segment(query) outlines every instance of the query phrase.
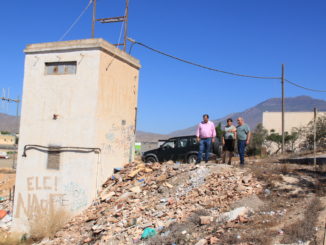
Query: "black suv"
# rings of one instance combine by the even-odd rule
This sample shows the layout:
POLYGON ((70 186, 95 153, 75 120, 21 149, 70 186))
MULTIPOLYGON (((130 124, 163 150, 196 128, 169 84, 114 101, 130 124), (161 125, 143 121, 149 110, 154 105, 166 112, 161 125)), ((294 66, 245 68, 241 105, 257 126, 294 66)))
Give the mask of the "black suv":
MULTIPOLYGON (((189 163, 194 163, 196 162, 199 149, 199 144, 196 140, 196 136, 185 136, 181 137, 177 137, 171 138, 165 141, 159 148, 144 152, 141 159, 145 162, 162 162, 171 160, 174 161, 183 161, 189 163)), ((209 159, 215 159, 220 156, 221 148, 217 138, 215 142, 212 146, 210 153, 209 159)))

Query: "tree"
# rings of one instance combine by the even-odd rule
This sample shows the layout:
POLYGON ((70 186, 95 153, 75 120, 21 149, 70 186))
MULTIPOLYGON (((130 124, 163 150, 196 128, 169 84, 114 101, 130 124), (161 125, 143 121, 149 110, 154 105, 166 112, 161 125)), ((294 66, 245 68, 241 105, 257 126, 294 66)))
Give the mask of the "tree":
POLYGON ((11 133, 7 131, 0 131, 0 134, 5 135, 10 135, 11 133))
MULTIPOLYGON (((318 147, 326 148, 326 114, 325 116, 321 116, 317 118, 316 123, 316 143, 318 147)), ((310 122, 309 122, 308 126, 305 131, 306 135, 305 140, 305 142, 308 148, 311 149, 313 148, 314 140, 314 122, 312 121, 310 122)))
POLYGON ((254 131, 252 133, 250 143, 247 149, 247 154, 250 155, 260 155, 262 150, 263 143, 264 143, 267 136, 268 132, 266 129, 265 130, 260 122, 256 127, 254 131))
POLYGON ((299 128, 293 128, 290 135, 288 135, 288 143, 289 143, 291 147, 291 151, 294 152, 296 148, 296 143, 298 140, 301 134, 301 131, 303 131, 299 128))
POLYGON ((215 131, 216 129, 216 136, 219 140, 221 142, 223 134, 223 132, 221 122, 217 125, 219 126, 216 126, 215 131))
MULTIPOLYGON (((290 134, 287 132, 284 133, 284 144, 286 148, 290 143, 291 145, 291 151, 294 151, 295 147, 295 144, 299 137, 299 131, 294 129, 290 134)), ((278 133, 274 132, 276 131, 272 129, 270 132, 270 134, 266 137, 266 141, 268 141, 272 143, 275 143, 277 147, 277 149, 275 153, 276 154, 279 152, 282 147, 282 135, 278 133)))

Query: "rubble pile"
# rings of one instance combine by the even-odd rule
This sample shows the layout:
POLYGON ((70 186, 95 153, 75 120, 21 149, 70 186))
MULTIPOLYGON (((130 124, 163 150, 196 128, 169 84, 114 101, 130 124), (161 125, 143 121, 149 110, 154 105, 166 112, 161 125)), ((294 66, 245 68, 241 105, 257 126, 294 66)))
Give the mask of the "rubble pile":
MULTIPOLYGON (((115 169, 115 173, 103 184, 103 190, 93 205, 80 215, 75 217, 60 231, 55 235, 54 239, 44 241, 43 244, 146 244, 149 237, 159 237, 169 234, 168 228, 176 224, 185 222, 199 210, 206 210, 199 220, 198 226, 220 221, 218 217, 230 210, 230 204, 242 197, 261 192, 262 185, 254 178, 239 169, 224 165, 212 164, 205 165, 177 164, 170 161, 162 164, 156 163, 151 164, 137 163, 129 164, 120 169, 115 169)), ((197 237, 198 242, 204 237, 197 237)))
POLYGON ((12 215, 13 193, 12 189, 14 184, 15 178, 15 174, 14 170, 2 168, 4 169, 0 169, 0 234, 3 233, 8 232, 11 226, 12 220, 12 215))

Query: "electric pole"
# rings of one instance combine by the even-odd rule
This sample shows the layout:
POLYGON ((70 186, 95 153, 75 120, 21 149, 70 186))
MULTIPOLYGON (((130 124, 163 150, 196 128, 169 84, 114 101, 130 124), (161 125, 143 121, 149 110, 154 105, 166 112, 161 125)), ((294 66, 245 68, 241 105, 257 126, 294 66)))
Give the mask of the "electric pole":
POLYGON ((316 156, 316 126, 317 112, 317 108, 314 108, 314 121, 313 119, 314 125, 314 142, 313 146, 314 152, 314 165, 316 171, 316 163, 317 165, 316 156))
POLYGON ((124 45, 123 50, 126 51, 127 44, 127 40, 128 36, 127 37, 128 31, 128 24, 129 8, 129 0, 126 0, 125 14, 124 29, 124 45))
MULTIPOLYGON (((128 34, 128 27, 129 9, 129 0, 126 0, 125 5, 126 3, 125 10, 125 14, 122 16, 105 18, 97 19, 95 20, 98 21, 103 24, 107 23, 111 23, 124 22, 124 39, 122 43, 112 44, 115 46, 123 46, 123 50, 126 51, 128 34)), ((94 17, 94 14, 93 15, 94 17)))
POLYGON ((281 79, 282 89, 282 147, 281 151, 282 149, 282 155, 284 152, 285 144, 285 140, 284 125, 285 121, 284 116, 285 106, 284 89, 285 73, 284 64, 282 64, 282 75, 281 79))
MULTIPOLYGON (((13 102, 16 103, 16 114, 17 126, 19 126, 19 105, 21 101, 20 100, 18 96, 16 100, 5 96, 1 96, 3 97, 0 97, 0 100, 5 101, 3 102, 9 103, 13 102)), ((12 168, 15 169, 16 165, 16 160, 17 156, 16 158, 17 152, 16 155, 14 153, 12 157, 13 157, 12 168)), ((15 136, 14 140, 15 140, 14 144, 16 145, 17 138, 16 134, 18 133, 18 129, 16 133, 15 131, 15 136)), ((18 151, 18 146, 17 149, 18 151)))
POLYGON ((90 37, 94 38, 95 34, 95 30, 96 16, 96 1, 98 0, 93 0, 93 8, 92 23, 92 36, 90 37))

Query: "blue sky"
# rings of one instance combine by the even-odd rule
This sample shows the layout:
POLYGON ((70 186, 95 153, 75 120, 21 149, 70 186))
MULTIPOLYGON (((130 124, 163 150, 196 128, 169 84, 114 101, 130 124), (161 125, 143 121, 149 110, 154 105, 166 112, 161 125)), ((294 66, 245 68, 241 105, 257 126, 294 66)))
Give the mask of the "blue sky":
MULTIPOLYGON (((326 89, 326 31, 326 1, 322 0, 205 0, 130 0, 130 13, 129 36, 136 40, 158 49, 195 62, 233 72, 257 75, 280 76, 282 62, 285 66, 287 79, 311 88, 326 89)), ((281 93, 280 81, 241 78, 213 72, 190 66, 154 53, 139 46, 135 46, 132 55, 141 60, 142 66, 139 83, 139 100, 138 129, 150 132, 165 133, 191 126, 201 120, 202 113, 209 113, 212 119, 218 118, 230 113, 244 110, 271 97, 279 97, 281 93)), ((46 0, 3 1, 0 16, 0 65, 0 89, 9 88, 13 96, 21 95, 22 89, 24 56, 23 49, 27 44, 44 42, 57 41, 86 6, 89 0, 56 0, 55 2, 46 0)), ((124 0, 98 0, 97 18, 123 15, 124 0)), ((91 7, 85 14, 71 32, 66 36, 65 40, 89 38, 91 34, 91 7)), ((113 43, 117 42, 121 24, 105 24, 96 23, 95 36, 104 38, 113 43)), ((325 99, 325 93, 313 93, 286 84, 286 96, 308 95, 316 98, 325 99)), ((0 112, 15 113, 15 108, 12 104, 7 111, 0 107, 0 112)))

